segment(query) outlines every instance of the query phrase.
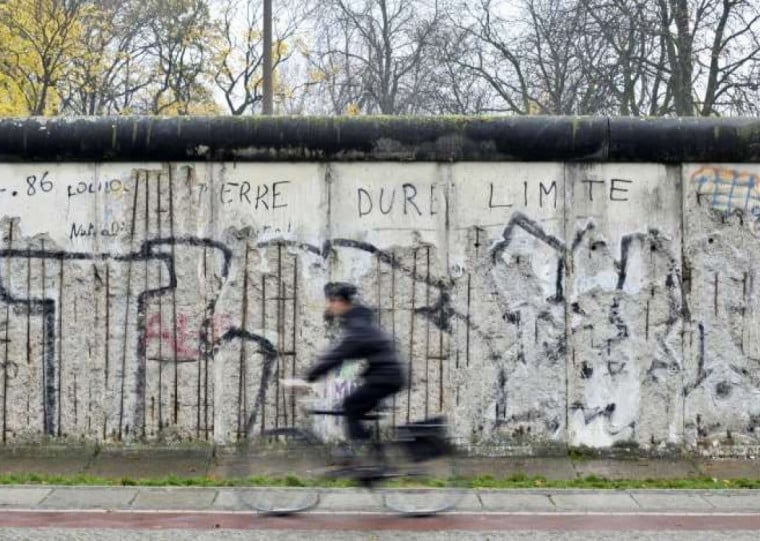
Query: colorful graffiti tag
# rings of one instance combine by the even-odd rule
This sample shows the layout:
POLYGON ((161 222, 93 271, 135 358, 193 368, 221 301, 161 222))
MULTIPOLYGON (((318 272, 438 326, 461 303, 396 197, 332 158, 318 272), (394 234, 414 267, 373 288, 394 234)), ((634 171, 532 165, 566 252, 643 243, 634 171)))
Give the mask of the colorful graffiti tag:
POLYGON ((730 168, 708 167, 703 167, 692 173, 691 180, 696 186, 698 204, 705 202, 712 208, 728 213, 739 211, 747 214, 750 218, 750 228, 754 235, 760 236, 760 176, 748 172, 730 168))

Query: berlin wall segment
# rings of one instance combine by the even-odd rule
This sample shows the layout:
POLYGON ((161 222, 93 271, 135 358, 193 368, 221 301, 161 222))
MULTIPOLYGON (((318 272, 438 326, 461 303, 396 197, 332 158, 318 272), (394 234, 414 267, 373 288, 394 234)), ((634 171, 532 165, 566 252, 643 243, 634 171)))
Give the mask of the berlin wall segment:
MULTIPOLYGON (((754 448, 759 415, 752 399, 760 389, 757 299, 759 167, 750 163, 640 163, 551 161, 371 162, 33 162, 0 165, 3 245, 0 256, 2 432, 5 443, 46 437, 103 441, 184 439, 234 443, 267 427, 302 421, 295 399, 278 384, 280 378, 300 373, 327 340, 321 314, 321 285, 330 278, 355 281, 410 363, 411 388, 396 400, 392 423, 444 411, 453 418, 456 435, 473 451, 577 444, 602 448, 628 443, 654 450, 672 446, 732 453, 754 448)), ((354 371, 348 368, 328 381, 321 394, 326 403, 349 392, 354 371)), ((330 436, 341 432, 333 419, 318 427, 330 436)))

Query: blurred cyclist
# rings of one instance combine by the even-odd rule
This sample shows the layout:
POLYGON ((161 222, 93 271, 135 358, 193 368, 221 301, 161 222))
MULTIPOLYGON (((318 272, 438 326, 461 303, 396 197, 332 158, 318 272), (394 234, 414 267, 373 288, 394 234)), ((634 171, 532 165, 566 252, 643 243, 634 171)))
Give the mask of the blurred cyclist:
POLYGON ((366 443, 372 433, 361 423, 363 417, 377 407, 382 400, 400 391, 405 385, 404 371, 392 338, 374 322, 372 310, 355 301, 357 289, 352 283, 332 282, 325 285, 324 289, 327 305, 325 313, 326 317, 339 319, 342 329, 342 335, 328 351, 321 355, 317 362, 307 373, 307 381, 313 382, 344 362, 350 360, 365 359, 368 364, 360 376, 362 381, 358 388, 346 397, 343 402, 348 438, 356 444, 366 443))

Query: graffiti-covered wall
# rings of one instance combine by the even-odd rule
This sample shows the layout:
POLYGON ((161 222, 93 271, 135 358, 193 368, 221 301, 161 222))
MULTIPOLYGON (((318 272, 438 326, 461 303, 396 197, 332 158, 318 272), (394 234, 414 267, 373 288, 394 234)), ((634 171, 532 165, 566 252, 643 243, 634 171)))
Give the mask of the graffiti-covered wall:
MULTIPOLYGON (((294 395, 279 380, 302 374, 335 331, 322 320, 322 285, 329 280, 354 281, 407 361, 411 385, 396 398, 388 421, 396 424, 444 412, 451 418, 456 435, 472 450, 634 444, 650 449, 707 446, 715 453, 760 444, 760 303, 760 165, 690 160, 520 159, 435 159, 397 156, 391 143, 391 152, 367 161, 320 155, 250 161, 195 155, 190 159, 105 160, 73 160, 49 154, 0 163, 0 418, 3 442, 37 440, 46 436, 65 440, 126 441, 208 440, 227 445, 271 427, 305 422, 294 395)), ((353 389, 356 366, 347 366, 326 380, 320 395, 327 405, 353 389)), ((338 433, 332 419, 320 421, 323 433, 338 433)))

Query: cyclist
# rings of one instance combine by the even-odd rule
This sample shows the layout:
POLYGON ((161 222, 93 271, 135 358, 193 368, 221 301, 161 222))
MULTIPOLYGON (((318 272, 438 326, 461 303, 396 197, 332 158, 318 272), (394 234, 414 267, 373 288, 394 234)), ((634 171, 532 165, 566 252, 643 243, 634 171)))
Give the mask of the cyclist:
POLYGON ((330 349, 320 356, 317 363, 307 371, 306 379, 312 383, 347 360, 366 359, 367 365, 361 374, 362 383, 350 394, 344 400, 342 405, 345 417, 348 438, 356 445, 366 444, 372 433, 363 425, 362 418, 374 409, 384 399, 395 394, 405 387, 404 371, 393 341, 373 320, 373 311, 356 301, 357 288, 350 283, 330 282, 323 287, 327 303, 325 314, 326 318, 338 318, 342 328, 342 335, 330 349))

